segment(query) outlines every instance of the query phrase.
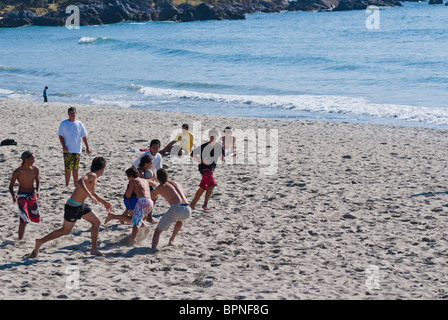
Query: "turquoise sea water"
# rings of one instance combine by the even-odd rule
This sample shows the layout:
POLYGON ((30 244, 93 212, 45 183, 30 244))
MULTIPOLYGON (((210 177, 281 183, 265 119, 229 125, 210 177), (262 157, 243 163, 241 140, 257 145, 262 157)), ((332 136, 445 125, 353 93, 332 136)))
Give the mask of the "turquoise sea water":
POLYGON ((448 6, 438 5, 434 6, 424 3, 404 3, 404 7, 382 8, 379 12, 379 29, 366 28, 366 19, 373 13, 364 11, 332 12, 289 12, 247 15, 246 20, 228 21, 207 21, 184 23, 147 22, 143 23, 126 22, 112 25, 86 27, 70 30, 64 27, 26 27, 11 29, 0 29, 0 98, 41 101, 43 88, 48 85, 49 101, 56 101, 212 114, 375 123, 448 129, 448 24, 448 6))

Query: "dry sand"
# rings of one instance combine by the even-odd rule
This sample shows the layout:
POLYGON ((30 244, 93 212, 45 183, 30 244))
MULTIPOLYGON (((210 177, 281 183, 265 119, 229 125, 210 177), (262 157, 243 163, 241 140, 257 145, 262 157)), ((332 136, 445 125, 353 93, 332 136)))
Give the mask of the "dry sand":
MULTIPOLYGON (((196 209, 177 237, 178 248, 166 246, 172 229, 162 234, 158 253, 150 249, 152 233, 135 247, 124 246, 122 241, 131 233, 131 226, 112 221, 100 229, 99 248, 107 257, 91 257, 89 223, 79 220, 71 234, 43 245, 37 259, 27 258, 34 246, 34 240, 61 226, 63 219, 63 207, 74 188, 64 185, 62 153, 57 134, 59 123, 67 118, 68 104, 0 100, 0 140, 15 139, 17 146, 0 146, 1 185, 0 190, 0 299, 196 299, 263 299, 448 299, 447 237, 448 223, 447 185, 448 133, 436 130, 373 125, 209 116, 120 108, 77 105, 78 117, 87 128, 92 155, 82 155, 80 174, 87 173, 93 158, 102 155, 108 162, 105 174, 99 180, 97 192, 113 205, 115 214, 124 212, 122 200, 127 182, 124 172, 141 152, 130 152, 131 148, 147 148, 151 139, 159 138, 163 145, 169 142, 170 134, 184 123, 201 123, 201 133, 214 126, 221 130, 229 124, 236 129, 278 131, 278 166, 272 165, 269 173, 264 159, 275 153, 275 139, 268 142, 270 153, 256 159, 256 163, 219 164, 215 172, 218 185, 210 201, 213 212, 206 213, 196 209), (34 152, 41 175, 40 209, 44 221, 28 224, 23 241, 17 241, 18 209, 7 190, 12 171, 19 166, 21 153, 28 149, 34 152)), ((170 156, 163 161, 172 178, 181 184, 191 200, 201 180, 196 163, 175 164, 170 156)), ((154 212, 157 219, 168 209, 167 201, 159 199, 154 212)), ((106 216, 105 207, 88 202, 103 222, 106 216)))

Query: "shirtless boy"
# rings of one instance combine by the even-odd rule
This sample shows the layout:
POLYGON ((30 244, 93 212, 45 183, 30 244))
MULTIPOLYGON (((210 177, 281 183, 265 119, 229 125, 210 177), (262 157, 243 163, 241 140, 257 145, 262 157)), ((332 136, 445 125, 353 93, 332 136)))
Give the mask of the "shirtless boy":
POLYGON ((9 187, 9 192, 11 193, 13 202, 18 203, 19 211, 19 228, 18 235, 20 240, 23 238, 26 225, 31 221, 38 223, 41 219, 39 211, 38 201, 39 197, 40 183, 39 169, 33 165, 35 160, 33 155, 30 151, 26 151, 21 154, 22 165, 13 172, 9 187), (17 196, 14 192, 14 184, 18 180, 19 186, 17 196), (36 188, 34 188, 34 182, 36 182, 36 188))
POLYGON ((174 241, 177 234, 182 227, 184 221, 190 217, 191 213, 191 209, 189 206, 187 196, 183 189, 178 183, 168 179, 168 172, 164 169, 159 169, 156 174, 160 183, 151 194, 154 202, 159 195, 165 198, 170 205, 169 209, 160 220, 153 236, 152 244, 152 248, 156 249, 159 242, 160 235, 163 231, 167 231, 172 224, 176 222, 171 238, 169 240, 169 245, 175 246, 174 241))
POLYGON ((89 197, 95 205, 99 202, 103 204, 108 212, 112 210, 112 205, 100 197, 95 191, 96 184, 98 179, 104 172, 106 164, 106 160, 102 157, 97 157, 93 159, 90 172, 78 180, 77 186, 68 200, 65 205, 64 212, 64 219, 63 226, 59 229, 55 230, 44 237, 35 241, 35 248, 29 257, 37 257, 40 247, 45 243, 70 233, 76 222, 78 220, 82 218, 91 223, 91 239, 92 243, 91 254, 98 256, 104 256, 97 248, 97 244, 99 229, 101 222, 98 217, 84 201, 89 197))
POLYGON ((132 167, 125 171, 129 181, 129 186, 126 192, 126 197, 131 197, 132 193, 135 193, 138 199, 134 209, 134 213, 132 217, 127 216, 123 215, 115 215, 109 212, 104 224, 111 220, 115 219, 121 222, 132 222, 133 226, 131 238, 133 243, 136 244, 136 240, 140 227, 144 222, 143 222, 146 217, 149 216, 149 221, 152 222, 152 217, 151 215, 153 207, 153 203, 151 199, 151 195, 148 180, 143 178, 139 178, 139 173, 136 168, 132 167))

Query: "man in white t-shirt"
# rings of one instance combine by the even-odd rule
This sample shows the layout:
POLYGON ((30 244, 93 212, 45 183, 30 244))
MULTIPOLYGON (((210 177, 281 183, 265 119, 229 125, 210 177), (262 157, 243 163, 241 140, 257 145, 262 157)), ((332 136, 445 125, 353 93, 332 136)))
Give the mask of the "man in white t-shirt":
POLYGON ((87 132, 82 122, 76 119, 77 113, 76 108, 70 107, 68 110, 68 119, 63 121, 60 125, 58 131, 59 139, 62 146, 64 155, 65 177, 66 186, 69 186, 71 174, 73 175, 75 186, 78 179, 78 172, 82 150, 82 140, 86 147, 86 153, 89 154, 91 153, 87 140, 87 132))
POLYGON ((155 139, 150 142, 150 150, 140 155, 132 164, 132 166, 134 166, 137 170, 139 167, 140 162, 141 158, 145 155, 149 155, 152 158, 153 162, 153 167, 150 169, 152 170, 154 174, 158 169, 162 168, 162 157, 159 151, 161 144, 159 140, 155 139))

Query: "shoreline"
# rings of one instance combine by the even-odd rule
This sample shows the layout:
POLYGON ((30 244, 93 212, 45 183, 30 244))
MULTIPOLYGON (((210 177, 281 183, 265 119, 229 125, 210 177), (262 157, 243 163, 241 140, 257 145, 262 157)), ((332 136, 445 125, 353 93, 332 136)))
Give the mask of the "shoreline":
MULTIPOLYGON (((427 129, 432 130, 447 131, 448 129, 447 124, 441 124, 426 122, 406 120, 397 120, 394 118, 367 116, 364 118, 361 116, 352 115, 351 118, 342 118, 340 117, 328 118, 332 113, 327 114, 323 113, 321 119, 313 119, 298 115, 293 117, 283 116, 262 115, 258 116, 250 115, 230 115, 215 113, 216 114, 202 113, 193 113, 189 111, 182 111, 160 110, 147 108, 143 106, 131 106, 129 107, 117 105, 110 105, 90 103, 50 101, 50 104, 68 105, 66 106, 75 105, 92 106, 92 108, 112 108, 141 110, 151 112, 157 112, 179 114, 184 114, 188 116, 212 116, 228 118, 259 119, 286 121, 302 121, 319 122, 342 123, 366 125, 382 126, 404 128, 427 129)), ((0 100, 21 102, 26 103, 34 103, 39 104, 40 102, 33 100, 29 100, 5 98, 0 98, 0 100)))
MULTIPOLYGON (((366 124, 212 116, 140 109, 71 104, 51 102, 47 103, 0 99, 0 114, 5 123, 0 130, 0 139, 14 138, 18 145, 0 147, 1 174, 0 207, 4 215, 0 228, 1 284, 0 299, 85 300, 94 299, 193 300, 245 300, 354 299, 367 300, 390 299, 446 299, 448 228, 446 198, 448 136, 445 130, 366 124), (218 184, 209 203, 215 210, 209 214, 196 209, 177 236, 178 248, 166 247, 172 228, 161 235, 160 250, 155 253, 149 249, 154 228, 150 232, 150 236, 135 247, 123 246, 120 241, 131 233, 131 226, 112 222, 100 227, 99 248, 107 257, 90 257, 90 236, 88 223, 79 220, 70 234, 43 246, 37 259, 28 259, 37 238, 60 226, 63 218, 63 205, 74 189, 64 185, 62 156, 56 130, 59 123, 67 118, 68 105, 77 107, 79 120, 86 126, 92 155, 82 154, 80 175, 86 173, 93 158, 100 155, 107 159, 106 171, 98 181, 97 193, 110 202, 117 214, 124 212, 122 198, 127 184, 124 172, 138 156, 131 148, 147 148, 150 140, 157 137, 166 146, 172 132, 185 123, 200 122, 202 134, 214 126, 221 132, 228 125, 240 130, 278 130, 278 166, 275 174, 263 174, 268 165, 263 159, 268 158, 273 148, 269 140, 265 156, 239 164, 219 164, 214 174, 218 184), (7 190, 12 171, 20 164, 19 155, 28 148, 35 153, 36 164, 41 169, 41 223, 27 226, 24 239, 17 241, 18 211, 7 190), (79 288, 67 286, 69 266, 76 266, 80 272, 79 288)), ((195 163, 178 164, 167 156, 164 161, 171 178, 182 185, 191 200, 201 179, 195 163)), ((163 199, 155 205, 154 214, 157 220, 169 207, 163 199)), ((106 216, 105 208, 88 202, 103 222, 106 216)))

